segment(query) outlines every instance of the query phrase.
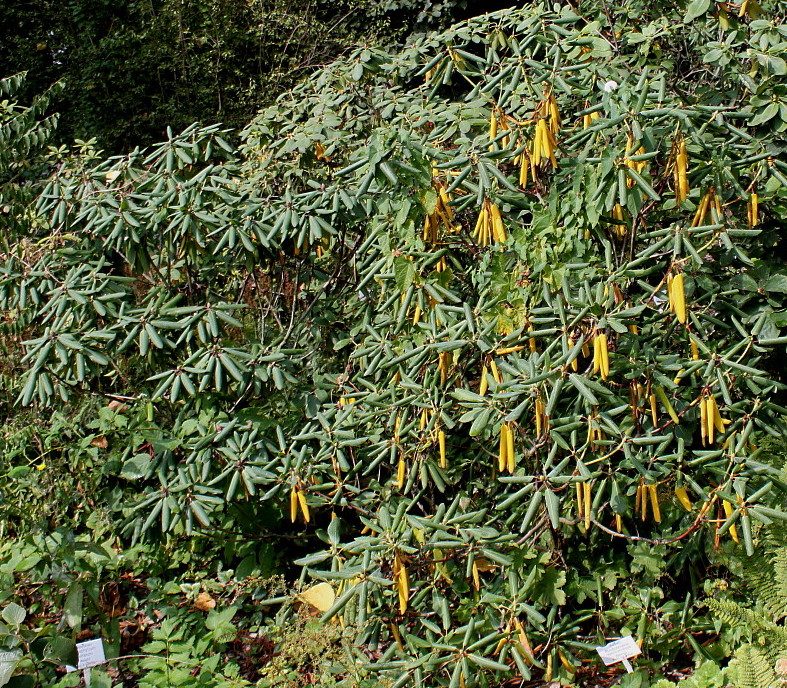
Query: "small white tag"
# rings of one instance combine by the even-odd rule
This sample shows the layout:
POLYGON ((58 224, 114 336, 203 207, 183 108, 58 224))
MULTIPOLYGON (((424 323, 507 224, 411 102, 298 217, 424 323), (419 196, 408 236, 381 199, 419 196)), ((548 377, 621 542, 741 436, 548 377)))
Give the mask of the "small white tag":
POLYGON ((78 669, 84 669, 99 665, 106 661, 102 638, 90 640, 79 643, 76 646, 78 653, 78 669))
POLYGON ((598 653, 604 664, 608 666, 615 663, 622 662, 628 673, 632 673, 633 669, 629 661, 629 658, 639 655, 642 651, 633 638, 629 635, 615 641, 611 642, 604 646, 596 647, 598 653))
POLYGON ((70 672, 82 670, 83 674, 83 678, 86 686, 90 686, 91 678, 91 668, 98 665, 102 664, 106 661, 102 638, 82 642, 75 645, 78 653, 78 663, 77 667, 66 665, 66 671, 70 672))
POLYGON ((78 654, 78 665, 75 667, 67 665, 65 669, 69 672, 88 669, 94 666, 100 665, 106 661, 102 638, 77 643, 76 647, 78 654))

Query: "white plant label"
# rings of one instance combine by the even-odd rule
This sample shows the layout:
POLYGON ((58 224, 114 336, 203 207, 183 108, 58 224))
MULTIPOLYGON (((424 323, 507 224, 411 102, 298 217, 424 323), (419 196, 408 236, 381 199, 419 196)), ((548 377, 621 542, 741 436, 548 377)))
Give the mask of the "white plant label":
POLYGON ((598 653, 604 664, 608 666, 615 663, 622 662, 628 673, 632 673, 633 669, 631 664, 628 660, 632 657, 639 655, 642 651, 633 638, 629 635, 607 644, 608 645, 596 647, 598 653))
POLYGON ((103 664, 106 660, 102 638, 77 643, 76 647, 78 654, 78 667, 66 666, 67 671, 71 671, 82 670, 86 686, 90 686, 90 669, 95 666, 103 664))
POLYGON ((99 638, 78 643, 76 646, 78 654, 78 669, 84 669, 99 665, 106 661, 102 638, 99 638))

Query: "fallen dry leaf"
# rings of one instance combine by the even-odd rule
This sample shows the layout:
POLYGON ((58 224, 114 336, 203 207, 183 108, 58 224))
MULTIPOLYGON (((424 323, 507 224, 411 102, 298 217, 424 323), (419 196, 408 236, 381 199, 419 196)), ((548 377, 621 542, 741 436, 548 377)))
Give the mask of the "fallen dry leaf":
POLYGON ((315 585, 303 591, 299 595, 300 598, 322 612, 327 612, 333 605, 335 601, 335 592, 330 584, 324 582, 315 585))
POLYGON ((194 607, 199 610, 207 612, 215 608, 217 602, 206 592, 201 592, 197 597, 194 603, 194 607))

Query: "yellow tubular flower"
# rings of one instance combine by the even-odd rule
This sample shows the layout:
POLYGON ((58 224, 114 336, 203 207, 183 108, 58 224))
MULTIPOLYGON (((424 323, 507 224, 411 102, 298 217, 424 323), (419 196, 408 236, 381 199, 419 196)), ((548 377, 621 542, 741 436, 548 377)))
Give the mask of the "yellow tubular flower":
POLYGON ((654 483, 653 485, 648 485, 648 490, 650 498, 650 501, 653 513, 654 519, 659 524, 661 520, 660 506, 658 496, 657 487, 654 483))
POLYGON ((506 232, 498 206, 495 204, 491 204, 492 229, 492 233, 495 240, 500 243, 504 243, 506 240, 506 232))
POLYGON ((602 334, 602 372, 602 378, 606 380, 609 375, 610 368, 609 357, 609 352, 607 344, 607 338, 605 334, 602 334))
POLYGON ((406 464, 404 458, 400 457, 398 462, 397 469, 397 481, 396 483, 399 490, 403 489, 405 485, 406 475, 406 464))
POLYGON ((591 485, 589 482, 584 484, 584 522, 586 530, 589 530, 591 523, 591 516, 592 500, 591 485))
POLYGON ((687 155, 685 139, 679 131, 673 143, 673 173, 676 198, 678 205, 687 199, 689 190, 687 179, 687 155))
POLYGON ((693 507, 687 491, 684 487, 675 487, 675 495, 681 505, 687 512, 691 512, 693 507))
POLYGON ((308 524, 310 521, 310 513, 305 494, 299 489, 297 492, 298 501, 303 515, 304 522, 308 524))
POLYGON ((535 402, 535 411, 536 433, 537 438, 541 436, 542 432, 546 430, 545 415, 545 407, 543 401, 538 397, 535 402))
POLYGON ((535 168, 540 165, 542 157, 542 145, 541 141, 542 135, 543 120, 539 120, 536 124, 534 138, 531 145, 532 146, 530 155, 531 169, 534 177, 535 175, 535 168))
MULTIPOLYGON (((731 503, 723 499, 723 506, 724 512, 727 518, 731 518, 729 517, 732 516, 734 510, 731 503)), ((740 542, 737 530, 737 526, 734 524, 730 526, 729 531, 730 535, 735 542, 738 543, 740 542)))
MULTIPOLYGON (((498 127, 498 121, 496 115, 495 109, 493 109, 490 114, 489 135, 490 142, 493 141, 497 135, 498 127)), ((489 143, 489 151, 495 151, 495 143, 489 143)))
POLYGON ((705 400, 706 411, 705 414, 705 418, 707 425, 707 433, 709 444, 714 444, 714 432, 715 428, 714 415, 714 409, 715 401, 713 397, 709 395, 705 400))
POLYGON ((701 396, 699 401, 700 413, 701 425, 700 423, 701 437, 702 445, 705 446, 707 442, 707 430, 708 426, 707 421, 707 411, 705 401, 705 395, 701 396))
POLYGON ((759 223, 759 217, 758 210, 759 202, 757 193, 751 193, 750 195, 748 207, 748 223, 750 228, 756 227, 759 223))
POLYGON ((671 289, 672 304, 677 320, 681 323, 685 323, 687 318, 685 295, 684 274, 679 272, 672 280, 671 289))
POLYGON ((294 485, 291 489, 290 498, 290 512, 291 522, 294 524, 297 518, 298 506, 298 497, 296 489, 294 485))
POLYGON ((490 370, 491 368, 493 378, 497 384, 502 384, 502 378, 500 374, 499 370, 494 359, 490 359, 490 370))
POLYGON ((397 551, 394 561, 394 576, 397 586, 398 597, 400 614, 404 614, 407 609, 410 591, 409 583, 409 579, 405 565, 399 553, 397 551))
POLYGON ((525 148, 522 152, 519 157, 520 168, 519 177, 519 185, 523 188, 527 186, 528 178, 528 169, 530 165, 530 161, 525 148))
POLYGON ((560 115, 554 95, 550 92, 547 102, 550 129, 553 134, 557 134, 560 131, 561 121, 560 115))
POLYGON ((514 437, 510 426, 507 425, 506 439, 507 439, 506 455, 507 461, 507 469, 510 474, 514 473, 516 466, 516 459, 514 445, 514 437))
POLYGON ((499 450, 498 461, 498 471, 501 473, 506 470, 508 463, 507 453, 508 449, 507 433, 508 429, 507 424, 503 423, 500 428, 499 450))

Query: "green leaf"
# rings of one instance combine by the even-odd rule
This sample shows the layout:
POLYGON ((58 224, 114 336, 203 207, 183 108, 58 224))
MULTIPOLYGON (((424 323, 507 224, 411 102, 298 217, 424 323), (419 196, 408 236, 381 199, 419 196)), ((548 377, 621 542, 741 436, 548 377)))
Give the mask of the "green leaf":
POLYGON ((775 274, 770 276, 764 285, 764 289, 768 292, 787 293, 787 275, 781 274, 775 274))
POLYGON ((121 476, 128 479, 137 479, 145 477, 149 470, 152 459, 149 453, 140 453, 134 455, 123 463, 121 472, 121 476))
POLYGON ((771 103, 755 114, 749 121, 749 126, 757 126, 765 123, 769 121, 779 114, 779 103, 771 103))
POLYGON ((692 0, 687 7, 686 13, 683 19, 684 23, 688 23, 705 14, 711 6, 711 0, 692 0))
POLYGON ((459 401, 466 402, 482 402, 484 398, 480 395, 465 389, 460 388, 453 391, 452 396, 459 401))
POLYGON ((489 670, 503 672, 508 672, 509 668, 507 665, 489 659, 480 655, 471 653, 467 656, 469 660, 478 666, 489 670))
POLYGON ((571 373, 569 376, 569 380, 572 384, 586 401, 593 406, 599 405, 598 399, 588 387, 580 376, 575 373, 571 373))
POLYGON ((72 583, 69 587, 63 608, 64 618, 69 627, 73 629, 78 627, 81 623, 82 619, 83 595, 83 587, 77 583, 72 583))
POLYGON ((434 213, 437 206, 438 196, 433 188, 430 187, 421 193, 420 200, 423 208, 427 215, 434 213))
POLYGON ((75 642, 69 638, 63 635, 57 635, 49 641, 44 650, 44 659, 60 664, 66 664, 77 665, 78 657, 75 642))
POLYGON ((113 684, 112 680, 106 672, 98 669, 94 669, 91 671, 90 682, 90 688, 112 688, 113 684))
POLYGON ((546 604, 551 604, 564 605, 566 602, 566 595, 562 588, 566 582, 566 572, 559 569, 553 566, 549 566, 543 573, 534 587, 533 596, 535 599, 539 599, 546 604))
POLYGON ((220 610, 212 610, 209 612, 205 622, 206 626, 209 630, 215 630, 227 626, 233 619, 238 610, 238 606, 230 606, 220 610))
POLYGON ((493 413, 492 409, 487 408, 482 411, 475 419, 472 424, 469 433, 471 437, 476 437, 482 434, 489 424, 493 413))
POLYGON ((21 650, 11 650, 13 651, 0 650, 0 687, 5 686, 10 680, 18 663, 22 656, 21 650))
POLYGON ((773 74, 781 76, 787 74, 787 61, 781 57, 763 53, 756 53, 757 60, 773 74))
POLYGON ((405 292, 413 283, 416 271, 413 261, 400 256, 394 259, 394 267, 395 279, 397 287, 401 292, 405 292))
POLYGON ((2 618, 9 624, 17 627, 25 620, 27 613, 25 609, 19 605, 11 601, 2 611, 2 618))

